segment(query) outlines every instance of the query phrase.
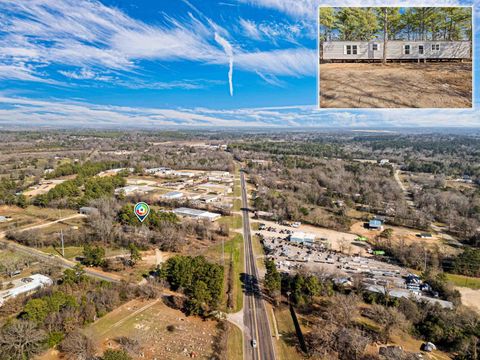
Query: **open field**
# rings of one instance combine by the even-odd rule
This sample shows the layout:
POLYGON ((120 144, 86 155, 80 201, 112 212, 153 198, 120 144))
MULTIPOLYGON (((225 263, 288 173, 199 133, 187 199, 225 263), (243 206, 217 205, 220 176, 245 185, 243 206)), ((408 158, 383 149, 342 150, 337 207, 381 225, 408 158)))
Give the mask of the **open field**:
POLYGON ((48 208, 41 208, 33 206, 29 206, 25 209, 14 206, 1 205, 0 208, 0 216, 5 216, 10 217, 10 220, 2 223, 0 223, 0 231, 25 227, 31 225, 39 224, 48 221, 52 221, 78 213, 74 210, 64 209, 61 210, 48 208))
POLYGON ((462 287, 456 287, 456 289, 460 292, 463 306, 464 305, 470 307, 480 313, 480 289, 476 289, 476 290, 470 288, 462 287))
POLYGON ((216 331, 216 321, 204 321, 197 317, 187 317, 178 310, 171 309, 160 300, 141 301, 133 300, 116 309, 85 329, 85 333, 91 336, 100 348, 107 348, 109 344, 114 343, 113 339, 120 336, 126 336, 134 338, 140 342, 142 349, 135 359, 143 358, 148 359, 182 359, 195 353, 195 358, 202 359, 210 358, 212 351, 212 341, 216 331), (173 328, 167 329, 167 326, 173 326, 173 328))
POLYGON ((449 282, 450 281, 454 286, 469 288, 475 290, 480 290, 480 278, 476 278, 467 276, 445 273, 447 274, 445 274, 449 282))
POLYGON ((241 215, 235 214, 233 214, 229 216, 224 216, 217 221, 220 224, 228 224, 229 228, 232 229, 240 229, 242 226, 242 219, 241 215))
POLYGON ((320 64, 320 108, 468 108, 472 107, 472 68, 471 63, 391 63, 384 65, 377 63, 372 64, 358 63, 343 63, 339 64, 320 64))
POLYGON ((232 262, 234 278, 233 281, 233 292, 234 306, 231 312, 234 313, 241 310, 243 306, 243 296, 242 283, 239 275, 244 272, 244 253, 243 236, 237 233, 233 233, 230 239, 224 242, 223 249, 221 242, 204 249, 197 253, 191 253, 191 255, 203 255, 208 260, 221 264, 223 264, 223 254, 222 250, 224 251, 225 257, 225 280, 224 287, 225 291, 224 304, 225 308, 227 305, 227 299, 226 292, 228 288, 229 270, 230 261, 232 262))
POLYGON ((298 339, 295 332, 295 327, 288 307, 281 307, 274 310, 278 328, 278 331, 280 335, 280 340, 273 340, 276 347, 276 353, 279 359, 284 360, 294 360, 305 359, 305 356, 301 354, 298 348, 298 339))
POLYGON ((236 326, 229 323, 227 331, 227 359, 232 360, 243 360, 243 338, 241 330, 236 326))
MULTIPOLYGON (((456 254, 460 251, 447 244, 445 240, 440 235, 433 233, 431 238, 421 238, 416 235, 424 231, 397 226, 385 225, 384 229, 388 228, 393 230, 391 240, 395 242, 403 241, 407 245, 414 243, 420 243, 428 247, 439 246, 443 253, 448 254, 456 254)), ((371 240, 381 233, 381 231, 367 229, 363 226, 364 222, 357 222, 352 225, 350 230, 356 234, 364 236, 371 240)))
POLYGON ((351 247, 351 251, 356 253, 365 254, 366 252, 365 248, 355 244, 355 240, 357 236, 353 234, 305 224, 303 224, 296 228, 280 225, 272 221, 262 220, 254 220, 251 224, 262 223, 269 227, 275 228, 275 232, 271 232, 264 230, 258 232, 265 236, 278 236, 283 237, 287 236, 279 233, 282 230, 290 230, 294 232, 302 232, 315 234, 317 240, 325 239, 331 249, 340 251, 342 248, 351 247))

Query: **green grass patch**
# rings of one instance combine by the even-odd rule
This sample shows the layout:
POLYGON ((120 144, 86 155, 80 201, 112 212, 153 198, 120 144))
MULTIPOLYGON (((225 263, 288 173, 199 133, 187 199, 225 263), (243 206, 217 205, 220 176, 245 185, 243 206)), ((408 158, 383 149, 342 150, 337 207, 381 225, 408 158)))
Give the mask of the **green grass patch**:
POLYGON ((295 345, 298 341, 296 336, 295 327, 288 307, 283 307, 281 308, 275 308, 274 310, 278 328, 279 334, 281 335, 279 341, 276 341, 277 349, 277 354, 279 359, 287 359, 291 360, 302 359, 306 359, 297 349, 295 345), (289 339, 294 339, 294 343, 287 340, 289 339))
POLYGON ((228 331, 227 340, 227 359, 236 360, 243 360, 243 338, 241 330, 236 326, 229 323, 227 333, 228 331))
POLYGON ((240 197, 241 195, 241 189, 240 180, 235 180, 235 181, 233 189, 233 193, 235 197, 240 197))
POLYGON ((236 312, 241 310, 243 306, 243 295, 242 284, 240 279, 240 275, 244 270, 244 251, 243 236, 240 234, 235 234, 233 238, 225 243, 226 268, 225 272, 227 279, 230 275, 229 267, 231 261, 233 268, 233 290, 234 306, 231 312, 236 312))
MULTIPOLYGON (((81 256, 83 253, 83 247, 70 246, 66 246, 65 249, 65 258, 70 259, 74 259, 78 256, 81 256)), ((62 250, 61 252, 61 247, 57 247, 49 246, 50 247, 46 247, 40 248, 41 251, 50 254, 61 256, 62 250)))
POLYGON ((242 207, 242 203, 241 199, 234 199, 233 204, 233 211, 240 211, 242 207))
POLYGON ((465 287, 470 288, 475 290, 480 289, 480 278, 470 277, 461 275, 446 273, 446 277, 449 282, 450 282, 454 285, 460 287, 465 287))
POLYGON ((242 222, 243 220, 241 215, 233 214, 235 215, 225 216, 223 217, 218 220, 219 223, 228 224, 231 230, 232 229, 238 229, 242 228, 242 222))

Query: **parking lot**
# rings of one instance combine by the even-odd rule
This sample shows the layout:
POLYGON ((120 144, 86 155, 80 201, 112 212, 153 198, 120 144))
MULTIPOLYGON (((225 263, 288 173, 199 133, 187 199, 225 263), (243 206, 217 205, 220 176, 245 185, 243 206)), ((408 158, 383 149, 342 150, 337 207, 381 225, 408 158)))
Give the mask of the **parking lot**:
POLYGON ((430 287, 414 275, 410 274, 406 269, 388 262, 388 258, 374 256, 368 253, 368 246, 360 247, 365 255, 355 254, 350 255, 331 248, 328 239, 319 239, 310 244, 303 244, 292 242, 290 238, 296 230, 285 227, 277 230, 267 225, 265 229, 257 231, 255 235, 259 237, 264 248, 266 256, 274 260, 280 272, 293 273, 301 269, 330 277, 339 286, 349 287, 353 285, 355 281, 360 281, 364 288, 373 292, 382 293, 388 292, 391 296, 408 298, 413 297, 422 300, 440 303, 441 306, 450 307, 451 303, 436 298, 437 294, 432 293, 430 287))

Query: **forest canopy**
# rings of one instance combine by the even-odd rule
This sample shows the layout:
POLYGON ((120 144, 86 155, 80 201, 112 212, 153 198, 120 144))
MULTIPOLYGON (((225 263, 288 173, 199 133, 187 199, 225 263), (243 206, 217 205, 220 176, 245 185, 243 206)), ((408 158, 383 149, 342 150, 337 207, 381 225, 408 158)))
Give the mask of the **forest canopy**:
POLYGON ((321 7, 319 12, 320 26, 320 41, 326 41, 337 40, 358 41, 362 40, 383 39, 385 16, 388 29, 387 34, 387 40, 472 40, 472 7, 424 7, 398 8, 390 7, 386 8, 370 7, 321 7))

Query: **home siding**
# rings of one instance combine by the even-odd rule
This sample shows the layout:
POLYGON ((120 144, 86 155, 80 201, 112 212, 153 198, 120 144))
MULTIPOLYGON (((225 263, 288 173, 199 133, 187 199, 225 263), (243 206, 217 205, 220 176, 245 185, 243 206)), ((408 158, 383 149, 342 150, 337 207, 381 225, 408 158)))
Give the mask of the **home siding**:
MULTIPOLYGON (((470 59, 470 42, 464 41, 389 41, 387 45, 387 59, 393 60, 424 59, 470 59), (404 54, 404 45, 410 44, 410 54, 404 54), (432 44, 440 44, 440 51, 432 51, 432 44), (424 45, 424 54, 419 54, 419 45, 424 45)), ((323 60, 379 60, 383 58, 383 41, 332 41, 323 43, 323 60), (345 54, 344 49, 346 45, 357 45, 358 50, 358 54, 345 54), (373 51, 372 44, 377 44, 379 50, 373 51)))

